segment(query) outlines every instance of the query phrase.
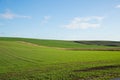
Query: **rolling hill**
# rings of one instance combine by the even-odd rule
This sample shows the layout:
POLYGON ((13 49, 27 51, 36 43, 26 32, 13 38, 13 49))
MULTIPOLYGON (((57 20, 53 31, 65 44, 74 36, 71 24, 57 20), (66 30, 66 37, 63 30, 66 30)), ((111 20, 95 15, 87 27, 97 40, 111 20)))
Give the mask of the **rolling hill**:
POLYGON ((91 46, 92 48, 96 48, 96 47, 100 48, 103 47, 105 48, 110 46, 105 46, 91 45, 84 44, 80 43, 75 43, 74 41, 70 41, 50 40, 40 40, 36 39, 18 38, 0 38, 0 80, 91 80, 108 80, 113 78, 120 77, 120 51, 78 51, 64 50, 60 48, 84 48, 88 48, 91 46))
POLYGON ((110 41, 72 41, 58 40, 51 40, 37 39, 23 38, 14 38, 4 37, 0 37, 0 41, 22 41, 31 43, 36 44, 42 46, 54 47, 65 48, 106 48, 119 47, 120 43, 120 42, 110 41))

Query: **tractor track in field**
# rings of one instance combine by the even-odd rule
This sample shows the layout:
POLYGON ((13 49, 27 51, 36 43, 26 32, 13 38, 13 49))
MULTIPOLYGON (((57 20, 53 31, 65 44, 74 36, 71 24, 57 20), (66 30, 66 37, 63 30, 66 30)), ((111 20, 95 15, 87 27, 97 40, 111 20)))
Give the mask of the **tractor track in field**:
POLYGON ((37 62, 35 60, 29 59, 25 57, 21 56, 18 56, 14 54, 14 50, 8 50, 6 47, 5 49, 7 54, 6 55, 10 56, 19 60, 32 63, 36 64, 37 62))

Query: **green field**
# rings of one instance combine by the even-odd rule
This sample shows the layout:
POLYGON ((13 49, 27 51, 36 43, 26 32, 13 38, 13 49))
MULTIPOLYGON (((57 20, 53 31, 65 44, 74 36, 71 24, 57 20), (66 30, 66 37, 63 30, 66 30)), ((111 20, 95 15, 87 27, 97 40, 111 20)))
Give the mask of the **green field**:
MULTIPOLYGON (((23 41, 28 42, 42 46, 54 47, 65 48, 111 48, 111 46, 110 46, 98 45, 100 46, 93 44, 89 45, 85 44, 77 43, 73 41, 69 41, 57 40, 44 40, 40 39, 42 40, 38 39, 34 39, 24 38, 6 38, 2 37, 1 36, 0 41, 23 41)), ((119 43, 120 45, 120 42, 119 43)))
POLYGON ((93 44, 89 45, 88 44, 76 43, 74 41, 70 41, 50 40, 44 40, 34 39, 16 38, 0 38, 0 80, 110 80, 114 78, 120 78, 120 51, 79 51, 65 50, 62 48, 114 48, 110 46, 97 45, 93 44))

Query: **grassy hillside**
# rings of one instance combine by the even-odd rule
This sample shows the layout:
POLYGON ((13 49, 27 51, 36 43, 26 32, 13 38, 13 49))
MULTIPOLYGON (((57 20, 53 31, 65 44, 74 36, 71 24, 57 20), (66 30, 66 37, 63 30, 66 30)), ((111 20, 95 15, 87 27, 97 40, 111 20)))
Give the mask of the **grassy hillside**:
POLYGON ((114 46, 109 46, 105 45, 107 46, 104 45, 92 44, 93 43, 92 41, 90 45, 82 43, 77 43, 73 41, 69 41, 57 40, 48 40, 36 39, 22 38, 8 38, 2 37, 1 36, 0 41, 23 41, 28 42, 39 45, 43 46, 54 47, 67 48, 111 48, 114 46))
MULTIPOLYGON (((108 80, 113 78, 120 77, 120 52, 118 51, 73 51, 57 49, 55 47, 55 49, 50 47, 38 46, 31 45, 19 42, 22 40, 18 38, 13 38, 15 39, 9 38, 10 39, 4 38, 3 37, 0 41, 0 80, 91 80, 108 80)), ((34 39, 22 39, 24 41, 24 40, 28 41, 29 40, 34 41, 34 39)))

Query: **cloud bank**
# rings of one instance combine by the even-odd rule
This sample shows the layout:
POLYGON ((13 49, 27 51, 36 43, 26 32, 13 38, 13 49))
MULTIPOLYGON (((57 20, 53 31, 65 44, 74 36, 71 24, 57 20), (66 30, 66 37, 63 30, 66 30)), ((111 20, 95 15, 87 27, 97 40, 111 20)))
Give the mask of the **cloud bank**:
POLYGON ((101 16, 93 16, 91 17, 84 17, 80 18, 82 17, 77 17, 73 18, 71 22, 69 24, 63 25, 65 28, 72 29, 82 29, 93 28, 97 28, 101 26, 101 21, 105 18, 101 16))
POLYGON ((4 11, 6 12, 0 14, 0 18, 6 19, 10 19, 21 18, 26 18, 30 19, 32 17, 30 16, 26 16, 13 13, 9 10, 4 11))
POLYGON ((120 5, 116 5, 115 8, 120 8, 120 5))

